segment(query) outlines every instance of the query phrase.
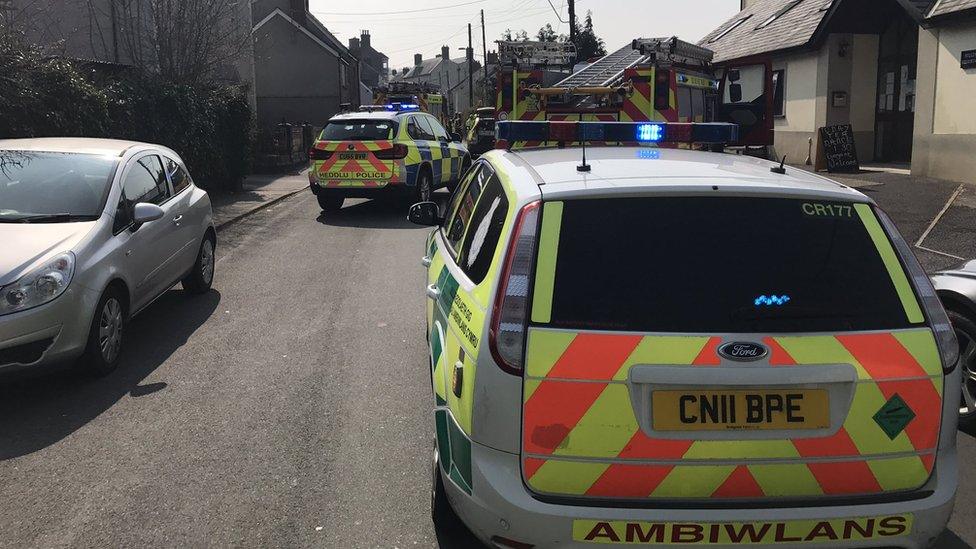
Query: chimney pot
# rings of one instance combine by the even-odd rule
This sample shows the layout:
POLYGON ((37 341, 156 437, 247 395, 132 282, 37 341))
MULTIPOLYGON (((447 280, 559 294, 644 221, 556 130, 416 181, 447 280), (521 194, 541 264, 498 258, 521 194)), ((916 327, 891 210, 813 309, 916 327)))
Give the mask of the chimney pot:
POLYGON ((446 46, 442 46, 441 53, 441 57, 446 60, 450 60, 450 47, 445 45, 446 46))
POLYGON ((367 30, 361 30, 361 40, 363 47, 370 47, 371 41, 370 32, 367 30))
POLYGON ((422 54, 418 53, 417 52, 414 56, 415 67, 416 66, 418 66, 422 64, 423 59, 422 54))

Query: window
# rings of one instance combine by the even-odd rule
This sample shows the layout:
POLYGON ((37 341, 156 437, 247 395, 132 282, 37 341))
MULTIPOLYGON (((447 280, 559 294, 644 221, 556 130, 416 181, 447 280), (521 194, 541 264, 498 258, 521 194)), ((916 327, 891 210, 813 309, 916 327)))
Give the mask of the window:
POLYGON ((431 141, 436 139, 434 133, 434 131, 430 124, 430 118, 423 116, 416 116, 411 120, 415 121, 416 127, 416 136, 413 138, 420 140, 426 140, 431 141))
POLYGON ((773 91, 773 112, 774 116, 781 117, 785 116, 785 87, 786 83, 785 76, 785 69, 774 70, 772 75, 773 91))
POLYGON ((320 140, 330 141, 361 140, 365 141, 380 140, 391 140, 396 133, 397 124, 390 120, 373 119, 369 120, 350 120, 330 121, 320 134, 320 140))
POLYGON ((429 124, 435 138, 440 140, 449 141, 448 136, 446 131, 436 119, 432 117, 423 117, 429 124))
POLYGON ((445 219, 444 231, 446 239, 452 249, 456 250, 464 235, 468 224, 485 183, 492 173, 486 164, 482 163, 469 172, 469 176, 465 180, 467 186, 461 186, 453 198, 449 214, 445 219))
POLYGON ((154 155, 141 157, 137 162, 132 164, 126 173, 123 185, 123 192, 127 207, 131 207, 140 202, 146 202, 156 204, 161 204, 169 198, 169 194, 165 172, 158 156, 154 155))
POLYGON ((852 205, 789 199, 663 197, 649 198, 567 200, 564 204, 555 274, 551 326, 561 328, 690 333, 770 333, 901 329, 910 325, 900 299, 874 242, 852 205), (769 306, 759 298, 768 299, 777 295, 781 306, 769 306), (694 229, 673 231, 695 218, 694 229))
POLYGON ((678 113, 680 122, 694 122, 693 118, 694 116, 691 96, 692 90, 687 87, 678 87, 677 91, 678 113))
POLYGON ((181 166, 171 159, 165 158, 166 170, 172 184, 174 196, 190 186, 192 180, 186 170, 181 166))
POLYGON ((734 22, 721 32, 713 38, 709 40, 709 43, 713 43, 719 40, 741 25, 750 18, 753 16, 749 15, 739 19, 734 22))
POLYGON ((508 212, 508 201, 501 183, 497 176, 493 174, 488 180, 472 217, 462 249, 460 264, 461 268, 475 284, 480 284, 486 276, 495 254, 496 250, 508 212))
POLYGON ((0 150, 0 220, 36 215, 68 213, 75 216, 100 217, 119 160, 99 155, 87 154, 0 150))
POLYGON ((347 68, 344 64, 340 63, 339 70, 340 68, 340 82, 342 86, 347 86, 347 68))
POLYGON ((760 23, 755 29, 762 29, 770 25, 780 17, 789 11, 802 2, 802 0, 793 0, 788 3, 779 10, 760 23))

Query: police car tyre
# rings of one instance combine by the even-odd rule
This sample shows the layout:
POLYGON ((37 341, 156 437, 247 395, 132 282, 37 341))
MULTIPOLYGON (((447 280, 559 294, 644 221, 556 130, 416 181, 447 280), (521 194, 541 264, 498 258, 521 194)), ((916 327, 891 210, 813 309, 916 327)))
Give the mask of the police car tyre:
POLYGON ((321 209, 325 212, 334 212, 341 209, 344 201, 344 197, 326 196, 320 194, 316 196, 321 209))
POLYGON ((95 308, 89 332, 86 348, 76 366, 85 374, 92 377, 103 377, 115 371, 119 364, 123 346, 123 337, 127 316, 127 310, 125 297, 119 287, 111 286, 104 291, 95 308))
POLYGON ((433 189, 432 184, 432 177, 429 170, 424 169, 418 176, 415 192, 414 201, 418 203, 430 201, 433 189))
POLYGON ((959 344, 960 357, 959 364, 962 375, 959 423, 961 428, 971 428, 976 427, 976 323, 973 318, 950 309, 947 313, 955 331, 959 344))
POLYGON ((208 232, 202 242, 195 262, 189 274, 181 281, 184 290, 191 294, 202 294, 207 292, 211 289, 215 271, 215 238, 208 232))

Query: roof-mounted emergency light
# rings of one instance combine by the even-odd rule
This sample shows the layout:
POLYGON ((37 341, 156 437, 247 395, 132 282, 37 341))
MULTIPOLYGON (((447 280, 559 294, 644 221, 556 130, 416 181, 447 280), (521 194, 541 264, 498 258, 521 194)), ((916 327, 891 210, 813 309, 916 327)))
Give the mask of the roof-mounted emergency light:
POLYGON ((612 143, 618 142, 647 144, 672 143, 724 144, 737 142, 739 133, 739 126, 735 124, 721 123, 620 122, 561 122, 499 121, 496 125, 496 147, 507 148, 515 142, 612 143))
POLYGON ((407 111, 418 111, 420 106, 416 104, 404 103, 393 103, 385 105, 385 106, 388 111, 404 112, 407 111))

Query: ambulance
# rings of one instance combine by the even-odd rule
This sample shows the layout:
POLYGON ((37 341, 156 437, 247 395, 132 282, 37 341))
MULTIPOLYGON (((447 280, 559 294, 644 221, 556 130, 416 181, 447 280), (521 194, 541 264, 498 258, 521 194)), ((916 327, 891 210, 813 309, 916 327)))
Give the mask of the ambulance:
POLYGON ((433 396, 432 501, 435 524, 461 522, 491 548, 701 545, 726 548, 754 545, 823 548, 879 547, 913 549, 931 547, 948 523, 958 484, 956 435, 960 373, 956 337, 929 279, 888 216, 866 195, 816 174, 747 156, 662 147, 679 144, 714 145, 736 141, 739 127, 731 124, 509 121, 497 123, 498 147, 473 163, 445 210, 428 201, 412 206, 408 219, 435 228, 425 244, 427 337, 433 396), (512 150, 512 143, 548 144, 512 150))

